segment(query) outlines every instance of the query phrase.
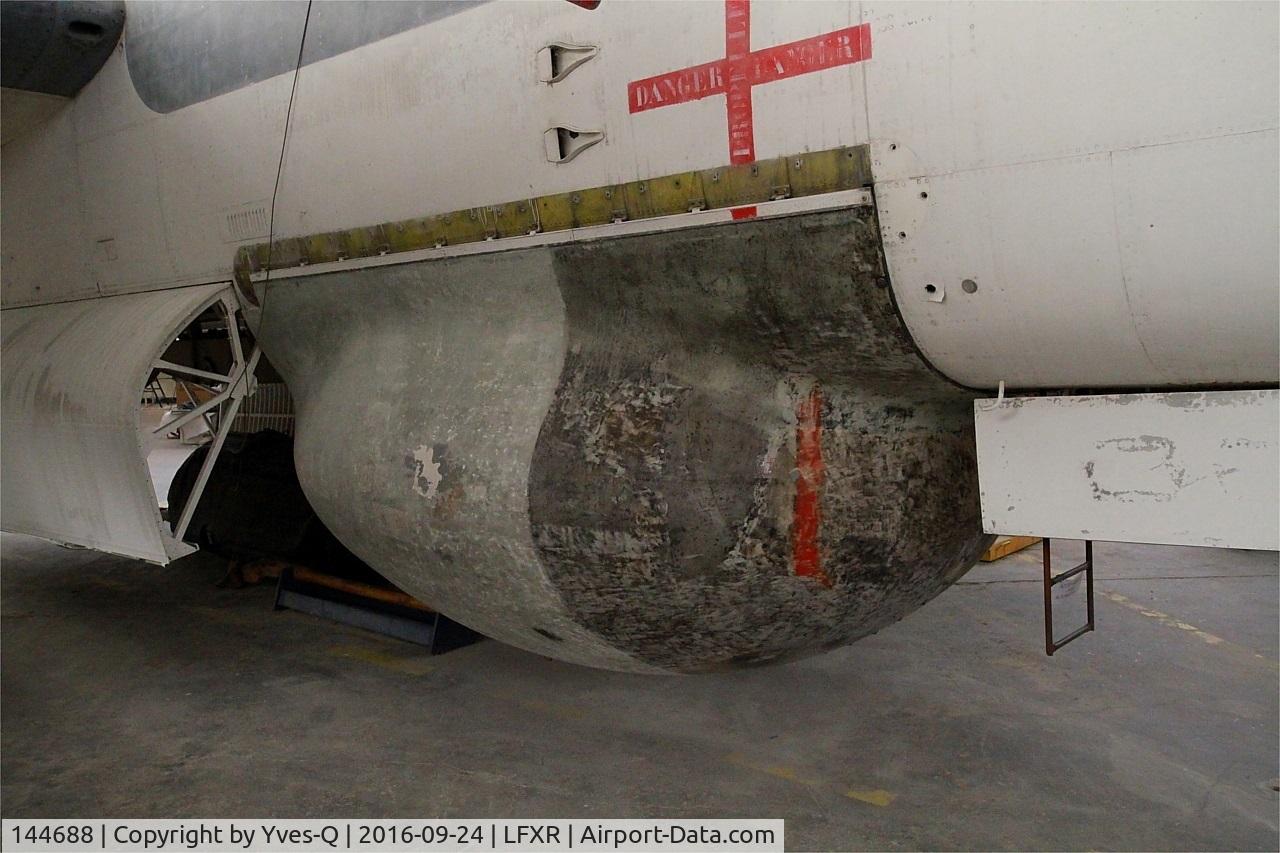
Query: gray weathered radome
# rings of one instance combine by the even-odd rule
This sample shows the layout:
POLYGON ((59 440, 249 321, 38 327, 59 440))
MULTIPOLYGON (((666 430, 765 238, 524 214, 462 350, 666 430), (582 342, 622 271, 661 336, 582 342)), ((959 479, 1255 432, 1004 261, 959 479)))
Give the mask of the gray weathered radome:
POLYGON ((920 359, 897 315, 886 280, 874 210, 865 206, 789 217, 274 280, 261 287, 260 339, 291 386, 297 405, 296 461, 302 485, 317 512, 346 545, 394 582, 448 615, 501 641, 572 662, 621 670, 688 672, 779 660, 845 644, 880 629, 929 600, 966 571, 982 549, 969 395, 938 376, 920 359))

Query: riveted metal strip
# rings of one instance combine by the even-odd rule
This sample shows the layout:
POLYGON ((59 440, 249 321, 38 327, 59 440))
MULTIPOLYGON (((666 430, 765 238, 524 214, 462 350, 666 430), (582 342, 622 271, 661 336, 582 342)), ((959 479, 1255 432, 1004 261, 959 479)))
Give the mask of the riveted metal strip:
POLYGON ((767 202, 784 198, 805 197, 872 186, 869 147, 864 145, 839 148, 593 188, 357 228, 241 247, 235 260, 235 279, 242 293, 254 302, 249 276, 265 271, 512 237, 767 202))

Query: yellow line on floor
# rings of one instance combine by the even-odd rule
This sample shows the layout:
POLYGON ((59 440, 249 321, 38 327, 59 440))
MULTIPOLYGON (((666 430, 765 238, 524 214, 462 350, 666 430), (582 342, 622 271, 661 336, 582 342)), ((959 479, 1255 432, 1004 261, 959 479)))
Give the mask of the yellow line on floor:
POLYGON ((547 715, 564 720, 578 721, 586 718, 587 713, 583 708, 566 704, 546 701, 534 698, 523 697, 507 692, 500 692, 493 694, 498 698, 516 705, 524 709, 547 715))
POLYGON ((1182 631, 1208 645, 1230 649, 1251 657, 1275 669, 1280 669, 1280 662, 1268 659, 1262 654, 1224 639, 1165 613, 1145 606, 1121 594, 1101 589, 1098 593, 1103 597, 1128 609, 1138 613, 1167 627, 1182 631))
POLYGON ((325 651, 332 656, 361 661, 392 671, 406 675, 419 676, 427 674, 434 668, 430 661, 421 656, 399 656, 368 645, 334 645, 325 651))
MULTIPOLYGON (((840 786, 807 774, 796 768, 786 765, 756 762, 737 752, 725 758, 729 764, 769 775, 780 779, 814 788, 840 788, 840 786)), ((887 807, 895 800, 897 795, 887 790, 877 789, 846 788, 840 791, 847 798, 881 807, 887 807)))

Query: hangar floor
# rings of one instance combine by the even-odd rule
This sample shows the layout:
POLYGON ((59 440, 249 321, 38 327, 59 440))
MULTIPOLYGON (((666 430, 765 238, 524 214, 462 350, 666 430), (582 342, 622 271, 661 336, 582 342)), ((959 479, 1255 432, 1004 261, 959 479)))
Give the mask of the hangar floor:
MULTIPOLYGON (((1098 629, 1050 659, 1043 654, 1037 550, 978 568, 936 601, 875 637, 827 655, 780 667, 684 679, 625 676, 567 666, 488 641, 432 659, 411 646, 297 614, 270 611, 271 589, 215 590, 222 564, 200 554, 165 569, 6 534, 2 543, 2 791, 4 816, 551 817, 785 817, 789 848, 1168 849, 1277 849, 1279 673, 1277 556, 1269 553, 1101 544, 1098 548, 1098 629)), ((1079 552, 1074 543, 1063 546, 1063 568, 1079 552)))

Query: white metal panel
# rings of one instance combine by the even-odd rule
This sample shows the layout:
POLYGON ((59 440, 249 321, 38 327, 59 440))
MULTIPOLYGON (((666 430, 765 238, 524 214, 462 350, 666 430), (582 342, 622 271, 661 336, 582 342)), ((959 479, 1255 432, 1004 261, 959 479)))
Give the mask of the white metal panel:
POLYGON ((1142 347, 1168 384, 1221 381, 1245 377, 1276 380, 1280 362, 1280 133, 1269 131, 1116 152, 1112 166, 1116 226, 1125 287, 1142 347))
MULTIPOLYGON (((175 284, 222 280, 229 278, 237 245, 265 240, 266 228, 228 233, 228 217, 249 213, 249 221, 268 220, 293 75, 281 75, 165 115, 151 111, 135 91, 126 60, 129 44, 127 32, 121 47, 75 101, 84 222, 92 240, 114 239, 114 258, 101 251, 93 253, 93 270, 105 293, 120 293, 175 284)), ((297 4, 298 27, 305 13, 305 4, 297 4)))
POLYGON ((1108 155, 1095 155, 877 185, 877 198, 886 254, 899 309, 923 354, 947 376, 972 387, 994 387, 1002 380, 1013 387, 1105 386, 1144 384, 1154 371, 1137 336, 1123 285, 1123 273, 1110 202, 1110 165, 1108 155), (970 294, 961 285, 968 278, 978 287, 970 294))
POLYGON ((79 199, 88 235, 96 246, 90 261, 97 281, 104 294, 174 282, 177 276, 173 253, 169 252, 168 223, 165 213, 156 162, 154 122, 144 122, 113 133, 93 137, 78 143, 82 193, 79 199))
POLYGON ((0 88, 0 112, 3 116, 3 122, 0 126, 0 145, 8 144, 12 140, 31 129, 42 124, 70 103, 70 99, 62 96, 11 88, 0 88))
MULTIPOLYGON (((727 52, 725 3, 614 3, 589 12, 561 0, 550 2, 490 3, 304 67, 300 72, 275 219, 278 235, 296 236, 723 165, 730 161, 726 99, 723 94, 630 114, 627 83, 723 58, 727 52), (600 53, 553 86, 538 80, 537 54, 552 42, 597 46, 600 53), (547 162, 542 133, 556 124, 605 133, 605 140, 564 165, 547 162)), ((753 121, 757 160, 867 142, 861 62, 759 84, 752 89, 753 121)), ((752 1, 750 47, 755 50, 836 31, 858 23, 856 3, 752 1)))
POLYGON ((867 2, 862 13, 873 32, 874 61, 865 65, 870 137, 907 143, 918 156, 917 166, 876 176, 891 180, 1067 157, 1275 128, 1280 104, 1280 8, 1274 3, 1167 2, 957 3, 867 2))
MULTIPOLYGON (((877 194, 888 262, 901 313, 925 356, 952 379, 974 387, 994 387, 1002 380, 1012 387, 1114 387, 1265 383, 1280 380, 1280 196, 1280 140, 1275 130, 877 184, 877 194), (977 283, 973 294, 960 290, 965 278, 977 283)), ((900 156, 881 150, 877 162, 900 156)))
POLYGON ((983 523, 986 533, 1277 550, 1280 540, 1280 390, 1265 390, 978 400, 974 404, 983 523))
MULTIPOLYGON (((869 139, 866 121, 864 71, 871 59, 852 64, 766 83, 752 88, 752 105, 757 156, 761 159, 864 143, 869 139)), ((752 4, 752 50, 758 50, 806 39, 859 24, 859 3, 807 2, 761 2, 754 0, 752 4)), ((719 128, 713 124, 706 132, 714 138, 720 139, 719 128)), ((695 12, 705 16, 709 10, 694 5, 695 12)), ((726 118, 721 111, 718 116, 722 124, 726 118)))
POLYGON ((5 310, 0 313, 0 477, 0 525, 5 529, 161 563, 192 550, 164 532, 141 443, 139 418, 141 393, 154 360, 192 319, 228 291, 226 283, 173 290, 5 310))
POLYGON ((100 294, 91 270, 90 255, 94 244, 85 234, 79 213, 81 201, 73 106, 66 107, 3 146, 3 183, 0 199, 0 244, 4 249, 0 272, 3 282, 0 298, 5 306, 95 296, 100 294))
POLYGON ((1278 381, 1280 200, 1275 191, 1280 159, 1280 7, 1275 4, 992 3, 988 4, 869 4, 863 15, 872 27, 876 58, 866 66, 869 123, 888 266, 903 317, 924 354, 946 375, 973 387, 1114 387, 1268 383, 1278 381), (973 295, 959 290, 966 278, 978 284, 973 295))
MULTIPOLYGON (((282 138, 293 75, 283 74, 166 115, 150 111, 135 91, 126 62, 127 38, 95 77, 66 109, 4 146, 3 241, 3 302, 4 308, 228 279, 238 244, 264 241, 282 138)), ((299 22, 305 13, 305 4, 298 4, 299 22)))

